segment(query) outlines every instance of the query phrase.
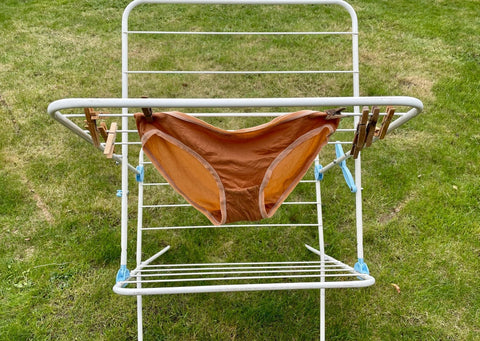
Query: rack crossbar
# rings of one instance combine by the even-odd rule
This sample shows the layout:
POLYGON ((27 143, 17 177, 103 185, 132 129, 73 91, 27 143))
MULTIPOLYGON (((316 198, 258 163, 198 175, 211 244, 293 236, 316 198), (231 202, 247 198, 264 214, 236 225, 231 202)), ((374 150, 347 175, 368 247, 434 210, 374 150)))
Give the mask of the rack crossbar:
POLYGON ((247 224, 241 224, 233 225, 235 224, 215 225, 202 225, 180 226, 169 226, 147 227, 142 227, 142 230, 159 230, 192 229, 215 228, 230 228, 253 227, 316 227, 319 225, 315 223, 307 223, 303 224, 247 224))
POLYGON ((344 31, 300 31, 296 32, 290 31, 249 31, 237 31, 233 32, 223 31, 158 31, 131 30, 123 33, 132 34, 148 34, 171 35, 358 35, 358 32, 344 31))

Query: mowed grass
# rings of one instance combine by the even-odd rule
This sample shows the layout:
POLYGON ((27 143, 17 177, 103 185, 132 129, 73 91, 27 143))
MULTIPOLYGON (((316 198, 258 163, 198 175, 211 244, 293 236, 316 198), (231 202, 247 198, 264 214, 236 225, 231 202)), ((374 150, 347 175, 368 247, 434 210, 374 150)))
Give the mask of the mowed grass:
MULTIPOLYGON (((332 340, 477 340, 480 334, 480 299, 478 291, 480 252, 480 186, 478 181, 480 152, 480 94, 480 24, 477 1, 393 1, 351 1, 360 19, 360 79, 362 95, 411 95, 423 100, 426 112, 380 143, 365 151, 363 158, 365 257, 377 284, 365 290, 327 290, 327 339, 332 340)), ((45 109, 51 101, 66 97, 119 97, 121 88, 120 19, 127 1, 4 0, 0 5, 0 279, 0 340, 130 340, 136 337, 135 299, 116 295, 111 290, 119 264, 120 246, 120 203, 115 194, 120 185, 120 169, 48 117, 45 109)), ((304 291, 145 297, 145 339, 153 340, 314 340, 318 338, 318 291, 304 291)), ((218 260, 263 259, 260 255, 301 258, 308 255, 300 244, 314 241, 315 231, 296 229, 280 231, 238 229, 154 234, 146 242, 147 251, 172 243, 181 251, 177 259, 206 257, 200 251, 206 247, 218 260)), ((147 79, 147 87, 132 76, 132 96, 221 96, 227 93, 253 95, 347 95, 351 90, 340 76, 333 82, 320 79, 288 79, 289 83, 264 76, 218 82, 210 78, 166 80, 147 79)), ((352 195, 344 183, 339 168, 326 175, 323 186, 327 251, 340 259, 355 262, 355 239, 352 195)), ((232 50, 231 41, 216 41, 222 54, 192 50, 187 41, 180 60, 185 68, 218 67, 220 61, 232 69, 240 63, 269 66, 269 58, 251 61, 246 55, 256 53, 253 42, 240 42, 240 49, 232 50), (196 54, 204 56, 191 64, 196 54)), ((206 28, 228 23, 265 28, 278 20, 270 12, 241 17, 229 12, 215 22, 212 15, 199 16, 192 8, 166 14, 165 22, 182 24, 180 14, 206 28)), ((305 47, 308 42, 284 40, 271 45, 278 69, 297 64, 286 52, 289 46, 305 47)), ((135 60, 138 66, 170 66, 176 59, 170 54, 161 59, 152 54, 142 53, 145 37, 131 43, 140 50, 135 60)), ((329 20, 337 15, 333 9, 323 14, 292 11, 290 20, 282 19, 282 25, 291 29, 313 14, 329 20)), ((334 44, 329 54, 310 46, 312 59, 337 60, 342 68, 345 52, 334 44)), ((146 10, 135 22, 149 26, 156 17, 146 10)), ((136 209, 130 211, 133 227, 136 209)), ((136 194, 132 178, 132 203, 136 194)), ((130 250, 134 250, 134 239, 130 238, 130 250)), ((345 26, 341 18, 338 29, 345 26)))

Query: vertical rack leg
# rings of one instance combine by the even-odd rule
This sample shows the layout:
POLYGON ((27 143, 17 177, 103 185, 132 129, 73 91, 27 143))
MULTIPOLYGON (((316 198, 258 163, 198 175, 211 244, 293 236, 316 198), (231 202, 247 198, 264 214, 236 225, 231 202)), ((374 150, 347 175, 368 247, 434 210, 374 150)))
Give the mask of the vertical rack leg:
MULTIPOLYGON (((137 244, 136 257, 137 269, 139 269, 142 262, 142 247, 143 225, 143 194, 144 196, 143 176, 141 177, 137 177, 138 183, 138 201, 137 234, 137 244)), ((137 328, 138 340, 141 341, 143 340, 143 305, 142 296, 138 294, 137 299, 137 328)), ((139 154, 139 168, 144 166, 143 150, 141 150, 139 154)), ((141 281, 137 281, 137 288, 143 287, 141 281)), ((141 276, 141 271, 136 275, 141 276)))
POLYGON ((130 275, 127 265, 128 230, 128 178, 129 174, 128 151, 128 117, 125 116, 128 114, 128 108, 122 108, 123 117, 122 118, 122 155, 121 172, 122 174, 121 181, 121 252, 120 269, 117 274, 117 282, 127 280, 130 275))
MULTIPOLYGON (((326 279, 324 277, 325 273, 324 269, 325 263, 324 237, 323 232, 323 215, 322 210, 320 181, 318 178, 315 184, 316 190, 317 212, 318 233, 319 237, 319 250, 321 254, 320 259, 322 264, 322 268, 320 281, 324 281, 326 279)), ((325 339, 325 290, 323 287, 320 291, 320 341, 324 341, 325 339)), ((315 167, 319 166, 318 158, 315 162, 315 167)))
POLYGON ((327 290, 323 288, 321 289, 320 290, 320 341, 325 341, 325 299, 326 301, 325 290, 327 290))
POLYGON ((127 266, 127 250, 128 242, 127 244, 128 222, 128 164, 128 117, 125 115, 129 113, 127 108, 122 109, 124 116, 122 119, 122 131, 123 129, 122 138, 122 175, 121 218, 121 266, 127 266))
POLYGON ((137 327, 138 341, 143 341, 143 312, 142 297, 143 296, 139 295, 137 297, 137 327))
POLYGON ((363 259, 363 215, 362 196, 362 192, 361 169, 361 155, 355 161, 355 181, 357 189, 356 196, 356 218, 357 240, 357 253, 358 259, 363 259))
MULTIPOLYGON (((121 267, 126 266, 127 262, 127 253, 128 213, 128 150, 128 108, 122 108, 122 185, 122 201, 121 224, 121 267)), ((125 15, 122 18, 122 98, 128 98, 128 39, 127 30, 128 22, 125 15)))
MULTIPOLYGON (((357 248, 358 256, 363 258, 363 239, 361 235, 363 227, 362 212, 362 198, 361 175, 361 155, 355 161, 355 181, 357 189, 356 194, 356 215, 357 237, 357 248)), ((352 20, 352 32, 357 33, 352 35, 353 71, 353 96, 356 97, 360 96, 359 75, 359 60, 358 41, 358 24, 357 20, 352 20)), ((354 116, 354 129, 358 124, 360 120, 358 115, 354 116)), ((360 106, 354 106, 354 113, 356 114, 360 114, 360 106)))

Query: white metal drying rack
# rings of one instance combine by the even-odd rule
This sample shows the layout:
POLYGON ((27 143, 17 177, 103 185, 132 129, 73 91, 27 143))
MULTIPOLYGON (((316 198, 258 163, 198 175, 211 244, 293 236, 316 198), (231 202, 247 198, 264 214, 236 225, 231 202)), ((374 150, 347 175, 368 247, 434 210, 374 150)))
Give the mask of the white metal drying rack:
MULTIPOLYGON (((138 338, 143 339, 142 295, 165 294, 299 289, 320 289, 320 340, 325 338, 325 288, 354 288, 370 286, 375 282, 364 262, 363 247, 362 199, 361 185, 361 162, 359 156, 355 161, 354 181, 343 161, 351 157, 351 151, 344 153, 337 147, 341 144, 351 145, 361 115, 360 106, 393 106, 405 108, 405 112, 397 112, 387 131, 392 131, 420 113, 423 108, 422 102, 415 98, 394 96, 370 97, 361 97, 359 91, 358 29, 356 12, 348 3, 340 0, 240 0, 137 0, 130 3, 124 11, 122 23, 122 98, 75 98, 58 100, 49 104, 48 113, 60 123, 88 142, 93 144, 92 133, 83 127, 83 114, 61 113, 75 108, 122 109, 117 113, 98 113, 96 119, 110 119, 121 118, 121 128, 117 131, 121 136, 121 141, 114 144, 121 146, 121 153, 113 154, 113 159, 122 164, 121 217, 121 264, 113 290, 119 294, 137 296, 138 328, 138 338), (322 167, 315 161, 315 179, 304 179, 305 183, 311 183, 316 194, 316 200, 312 202, 287 202, 283 204, 303 204, 315 207, 318 219, 314 222, 291 224, 269 224, 267 220, 256 224, 231 225, 232 227, 259 226, 276 228, 296 226, 318 228, 319 240, 318 248, 305 245, 317 259, 283 262, 202 263, 186 264, 154 264, 171 246, 166 247, 146 260, 142 259, 142 240, 144 231, 217 227, 210 225, 178 226, 145 226, 143 216, 144 209, 154 208, 158 209, 188 206, 184 203, 158 205, 144 202, 144 188, 164 186, 165 182, 146 182, 145 168, 151 164, 140 150, 138 167, 128 162, 128 152, 132 146, 140 144, 137 132, 129 128, 132 121, 131 109, 150 108, 172 109, 177 108, 239 109, 248 107, 261 109, 266 107, 285 108, 322 108, 345 107, 354 109, 344 115, 353 117, 351 128, 337 130, 351 133, 351 139, 335 142, 338 153, 332 162, 322 167), (346 35, 351 37, 352 54, 351 69, 337 70, 224 71, 133 70, 129 70, 129 35, 158 35, 284 35, 346 35), (309 5, 321 6, 326 5, 340 6, 347 11, 351 19, 351 31, 285 32, 219 32, 129 30, 129 14, 140 5, 168 4, 178 4, 236 6, 309 5), (129 75, 136 74, 263 74, 300 74, 304 73, 333 74, 346 73, 352 75, 352 97, 219 98, 129 98, 129 75), (352 178, 349 183, 356 197, 357 263, 352 267, 326 254, 324 241, 320 181, 324 173, 337 165, 341 165, 346 178, 352 178), (127 267, 127 249, 129 176, 132 172, 138 180, 138 205, 136 269, 129 271, 127 267)), ((279 116, 284 112, 243 113, 216 112, 191 114, 200 117, 218 117, 279 116)), ((107 144, 101 142, 97 147, 103 151, 107 144)))

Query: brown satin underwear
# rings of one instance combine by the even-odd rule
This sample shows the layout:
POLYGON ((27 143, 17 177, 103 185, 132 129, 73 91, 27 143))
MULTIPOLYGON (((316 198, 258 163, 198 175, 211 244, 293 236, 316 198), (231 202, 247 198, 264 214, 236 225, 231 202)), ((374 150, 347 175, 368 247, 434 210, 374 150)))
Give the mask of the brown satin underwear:
POLYGON ((134 114, 145 153, 167 181, 191 204, 208 218, 213 224, 217 225, 244 220, 254 221, 271 217, 305 174, 319 152, 327 142, 330 135, 337 129, 340 119, 322 112, 312 111, 300 111, 278 117, 267 123, 254 127, 232 131, 220 129, 194 117, 178 112, 153 113, 153 122, 148 122, 143 113, 134 114))

